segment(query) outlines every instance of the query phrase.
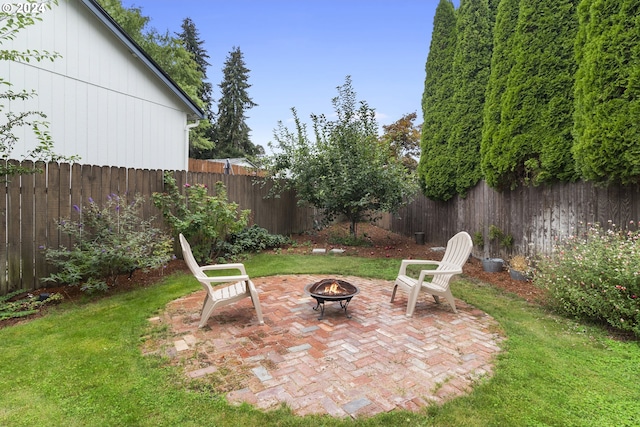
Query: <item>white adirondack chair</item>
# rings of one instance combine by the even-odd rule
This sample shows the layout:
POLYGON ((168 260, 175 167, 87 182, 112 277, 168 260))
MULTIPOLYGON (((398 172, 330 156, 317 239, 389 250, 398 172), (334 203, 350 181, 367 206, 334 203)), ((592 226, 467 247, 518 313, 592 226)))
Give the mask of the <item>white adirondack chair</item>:
POLYGON ((231 304, 246 297, 250 297, 257 314, 259 324, 264 324, 259 298, 255 286, 246 273, 244 265, 240 263, 220 264, 203 266, 199 266, 192 253, 190 245, 184 236, 181 233, 179 236, 184 259, 192 273, 201 284, 206 291, 206 295, 201 313, 201 319, 199 324, 199 328, 204 327, 215 309, 227 305, 231 304), (240 274, 227 276, 209 276, 204 272, 212 270, 238 270, 240 274), (223 283, 228 283, 231 282, 236 282, 226 286, 212 286, 212 284, 223 283))
POLYGON ((439 297, 445 297, 455 313, 457 313, 453 296, 450 289, 450 279, 455 275, 462 273, 462 267, 467 262, 473 246, 471 236, 465 232, 461 232, 449 239, 442 261, 422 260, 403 260, 392 291, 391 302, 394 301, 397 289, 400 288, 407 292, 408 298, 406 317, 412 317, 421 291, 432 295, 436 302, 439 303, 439 297), (407 269, 408 265, 435 265, 437 269, 422 269, 417 279, 407 276, 407 269), (425 276, 432 276, 432 282, 424 282, 425 276))

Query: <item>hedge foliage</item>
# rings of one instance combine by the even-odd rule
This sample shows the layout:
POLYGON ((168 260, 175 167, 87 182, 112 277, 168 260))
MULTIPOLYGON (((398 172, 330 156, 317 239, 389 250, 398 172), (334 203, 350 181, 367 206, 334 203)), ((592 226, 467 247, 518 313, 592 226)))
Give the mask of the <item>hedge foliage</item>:
POLYGON ((449 134, 448 119, 452 113, 454 85, 453 72, 453 61, 456 45, 456 21, 454 5, 448 0, 440 0, 434 18, 434 28, 426 68, 425 89, 422 100, 424 119, 421 141, 422 153, 418 167, 418 173, 422 190, 428 197, 439 200, 445 200, 452 197, 455 193, 454 171, 450 166, 447 154, 449 134))
POLYGON ((640 183, 640 80, 640 3, 636 0, 582 0, 579 9, 580 32, 576 44, 576 55, 579 65, 576 75, 575 96, 576 100, 574 133, 576 138, 573 150, 577 168, 583 178, 598 182, 621 183, 640 183))
POLYGON ((427 74, 423 99, 424 124, 419 174, 425 195, 433 199, 446 200, 457 194, 462 196, 481 179, 486 179, 489 185, 498 189, 580 179, 619 184, 640 183, 640 80, 640 4, 635 0, 479 0, 462 0, 457 11, 449 0, 441 0, 436 12, 431 46, 426 66, 427 74), (441 42, 447 37, 452 37, 452 23, 456 21, 456 47, 441 42))

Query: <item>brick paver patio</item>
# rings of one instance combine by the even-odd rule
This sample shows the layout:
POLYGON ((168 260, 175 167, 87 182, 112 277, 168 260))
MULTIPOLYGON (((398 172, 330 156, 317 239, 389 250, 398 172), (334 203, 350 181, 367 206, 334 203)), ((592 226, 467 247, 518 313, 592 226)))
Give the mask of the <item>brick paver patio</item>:
POLYGON ((318 320, 319 313, 313 310, 317 302, 304 292, 304 286, 328 276, 291 275, 253 279, 260 294, 265 325, 259 326, 249 298, 214 313, 205 328, 197 328, 204 290, 170 302, 163 315, 152 320, 169 323, 171 340, 167 349, 184 368, 187 376, 205 381, 210 379, 227 392, 227 399, 233 403, 247 402, 263 409, 270 409, 285 403, 297 414, 321 413, 339 417, 362 417, 399 408, 417 411, 433 402, 439 403, 469 391, 476 381, 491 374, 494 360, 503 338, 495 319, 457 299, 458 315, 446 304, 437 305, 430 297, 421 297, 413 318, 405 318, 407 295, 399 291, 395 303, 389 303, 392 287, 391 281, 344 276, 329 276, 350 282, 361 289, 348 306, 351 319, 347 318, 337 302, 326 302, 324 320, 318 320))

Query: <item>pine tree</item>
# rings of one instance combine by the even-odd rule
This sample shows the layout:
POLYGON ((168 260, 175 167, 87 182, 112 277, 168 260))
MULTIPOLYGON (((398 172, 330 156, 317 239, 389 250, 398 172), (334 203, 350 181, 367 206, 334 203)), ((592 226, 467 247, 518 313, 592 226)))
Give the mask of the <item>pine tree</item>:
POLYGON ((191 54, 198 67, 203 79, 202 85, 198 93, 199 97, 204 103, 204 108, 207 114, 209 120, 213 120, 212 107, 213 100, 212 91, 212 84, 207 81, 207 67, 211 65, 207 60, 209 56, 207 52, 203 47, 204 41, 200 39, 199 32, 191 19, 188 17, 183 20, 181 27, 183 32, 176 34, 183 42, 186 50, 191 54))
POLYGON ((500 153, 492 159, 493 170, 492 183, 500 188, 514 188, 522 184, 536 184, 555 181, 569 181, 575 178, 575 170, 571 156, 573 116, 573 95, 572 91, 576 66, 573 51, 577 28, 576 0, 521 0, 513 47, 514 63, 509 75, 506 89, 502 98, 501 117, 492 145, 499 148, 500 153))
POLYGON ((435 13, 430 47, 426 65, 425 87, 422 100, 423 118, 423 125, 421 139, 421 155, 418 167, 418 174, 423 193, 428 197, 435 200, 447 200, 455 194, 455 184, 453 172, 448 156, 448 140, 449 134, 448 119, 452 112, 453 105, 452 101, 454 89, 453 82, 453 61, 456 45, 456 18, 454 6, 450 0, 440 0, 435 13))
POLYGON ((480 164, 480 149, 482 134, 483 113, 486 89, 489 76, 492 47, 492 28, 494 20, 487 0, 461 0, 460 7, 457 13, 457 41, 453 64, 454 86, 453 102, 455 107, 450 116, 449 125, 451 133, 448 143, 448 148, 451 158, 450 167, 454 170, 456 192, 463 196, 482 179, 480 164))
POLYGON ((223 70, 223 81, 219 86, 221 90, 221 97, 218 104, 218 116, 216 129, 217 139, 217 145, 214 150, 215 156, 219 158, 252 156, 258 154, 260 149, 252 144, 249 138, 250 129, 246 123, 245 110, 257 106, 248 95, 247 90, 251 85, 247 83, 249 70, 245 65, 242 52, 239 47, 234 47, 227 58, 223 70))
POLYGON ((500 175, 499 162, 502 154, 501 145, 496 142, 496 133, 501 121, 502 103, 502 98, 506 89, 509 73, 515 62, 513 47, 513 43, 519 10, 519 0, 502 0, 499 5, 494 30, 494 38, 489 81, 487 87, 484 107, 481 149, 481 168, 485 179, 490 186, 497 187, 500 175))
POLYGON ((578 41, 576 45, 576 56, 579 66, 576 74, 574 128, 575 141, 573 151, 577 169, 585 179, 600 182, 628 184, 640 183, 640 74, 640 19, 640 3, 636 0, 582 0, 579 9, 579 19, 580 27, 578 41))
POLYGON ((195 158, 202 159, 211 158, 215 137, 211 123, 215 120, 212 110, 213 96, 212 84, 207 81, 207 67, 211 64, 206 60, 210 57, 207 52, 203 47, 204 42, 200 38, 199 33, 193 21, 188 17, 183 20, 181 27, 183 32, 176 34, 182 41, 186 50, 190 53, 197 66, 198 70, 202 76, 202 82, 197 92, 199 99, 203 102, 206 119, 201 121, 199 125, 190 131, 189 136, 189 143, 190 147, 189 156, 195 158))

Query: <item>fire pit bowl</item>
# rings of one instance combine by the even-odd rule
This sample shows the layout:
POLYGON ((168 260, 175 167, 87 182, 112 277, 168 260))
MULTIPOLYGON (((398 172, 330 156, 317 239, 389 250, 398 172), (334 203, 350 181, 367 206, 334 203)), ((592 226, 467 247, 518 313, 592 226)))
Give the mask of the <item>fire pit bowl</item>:
POLYGON ((305 292, 315 299, 318 304, 312 308, 316 311, 321 310, 321 314, 318 320, 322 320, 324 315, 324 305, 325 301, 340 301, 340 306, 345 312, 347 318, 352 318, 347 312, 348 305, 352 297, 359 293, 359 289, 355 286, 345 281, 336 279, 324 279, 315 283, 309 284, 305 286, 305 292))

